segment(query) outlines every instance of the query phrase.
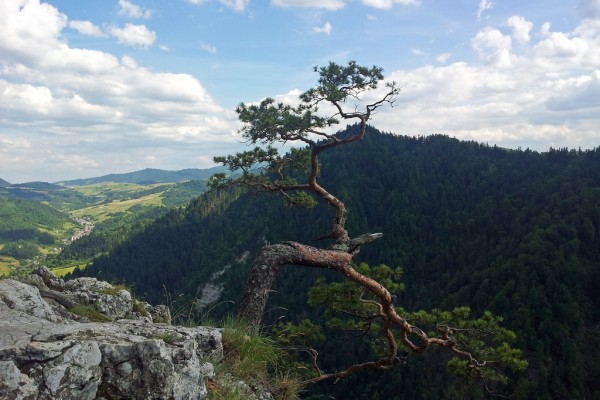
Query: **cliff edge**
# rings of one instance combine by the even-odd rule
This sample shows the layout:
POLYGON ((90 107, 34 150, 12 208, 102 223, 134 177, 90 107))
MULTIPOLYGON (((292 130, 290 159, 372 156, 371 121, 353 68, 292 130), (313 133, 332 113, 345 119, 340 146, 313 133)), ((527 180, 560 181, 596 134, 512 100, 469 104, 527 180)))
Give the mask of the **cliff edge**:
POLYGON ((92 278, 82 278, 66 281, 56 278, 46 268, 40 268, 30 275, 22 278, 0 280, 0 391, 2 399, 202 399, 208 397, 207 382, 214 377, 213 362, 223 358, 223 349, 220 331, 216 328, 171 326, 168 307, 154 306, 135 300, 126 289, 92 278))

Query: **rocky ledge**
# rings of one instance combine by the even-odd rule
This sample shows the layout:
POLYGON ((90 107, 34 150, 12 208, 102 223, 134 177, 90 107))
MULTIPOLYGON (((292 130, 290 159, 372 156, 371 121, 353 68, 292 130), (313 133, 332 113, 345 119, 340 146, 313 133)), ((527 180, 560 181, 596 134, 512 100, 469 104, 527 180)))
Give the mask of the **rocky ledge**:
POLYGON ((81 278, 65 282, 56 278, 46 268, 41 268, 25 278, 0 280, 0 392, 3 399, 207 399, 207 382, 214 377, 213 361, 222 359, 223 351, 220 331, 214 328, 171 326, 168 308, 164 306, 155 307, 135 300, 127 290, 92 278, 81 278))

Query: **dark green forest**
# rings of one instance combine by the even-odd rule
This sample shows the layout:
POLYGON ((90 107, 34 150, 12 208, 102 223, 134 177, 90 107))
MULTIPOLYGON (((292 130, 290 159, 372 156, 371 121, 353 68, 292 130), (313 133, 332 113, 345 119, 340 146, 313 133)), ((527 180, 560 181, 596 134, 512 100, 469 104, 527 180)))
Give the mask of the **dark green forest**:
MULTIPOLYGON (((512 377, 509 391, 515 399, 600 399, 600 192, 600 148, 586 151, 554 149, 541 153, 528 150, 509 150, 473 142, 463 142, 441 135, 414 138, 381 133, 371 128, 364 142, 342 147, 322 156, 321 183, 346 203, 349 212, 347 228, 353 237, 367 232, 382 232, 385 237, 362 248, 358 261, 403 267, 405 289, 396 300, 397 305, 409 310, 470 306, 476 315, 488 310, 504 317, 506 327, 515 331, 530 367, 523 373, 512 377)), ((281 198, 229 192, 208 192, 185 208, 177 209, 144 228, 79 273, 132 285, 137 294, 153 302, 164 302, 165 290, 174 298, 181 293, 192 298, 214 272, 230 266, 220 278, 226 287, 221 300, 239 300, 251 260, 236 261, 247 250, 254 255, 263 243, 293 240, 318 246, 332 219, 329 208, 322 204, 310 210, 285 207, 281 198)), ((359 374, 335 385, 325 384, 305 396, 309 398, 388 399, 478 398, 445 373, 442 354, 411 355, 393 371, 359 374)), ((277 320, 296 322, 307 317, 318 322, 323 312, 307 304, 306 292, 323 272, 289 267, 279 277, 268 308, 267 323, 277 320)), ((334 368, 361 355, 361 343, 354 350, 333 337, 319 349, 326 367, 334 368)), ((212 308, 213 319, 234 309, 229 303, 212 308)))

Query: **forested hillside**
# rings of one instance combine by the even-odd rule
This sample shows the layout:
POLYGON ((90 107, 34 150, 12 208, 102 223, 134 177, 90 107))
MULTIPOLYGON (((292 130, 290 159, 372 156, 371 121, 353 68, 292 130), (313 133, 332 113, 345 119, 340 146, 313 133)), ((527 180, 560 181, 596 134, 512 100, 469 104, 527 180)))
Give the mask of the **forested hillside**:
POLYGON ((66 224, 70 223, 69 216, 47 205, 32 200, 22 199, 4 198, 0 197, 0 241, 4 236, 7 240, 14 236, 16 237, 11 240, 27 239, 18 235, 31 235, 40 230, 46 231, 63 230, 66 224))
POLYGON ((186 169, 175 171, 171 171, 147 168, 143 170, 119 174, 111 174, 93 178, 79 179, 59 182, 59 184, 66 186, 73 186, 92 185, 105 182, 122 183, 133 183, 142 185, 146 185, 160 183, 165 183, 180 182, 192 180, 205 180, 213 174, 222 170, 219 166, 205 169, 186 169))
MULTIPOLYGON (((321 182, 346 203, 349 210, 347 227, 353 237, 367 232, 383 232, 384 238, 362 248, 359 259, 375 264, 383 263, 404 268, 405 291, 398 297, 397 304, 409 310, 471 306, 476 314, 488 310, 505 317, 505 325, 519 334, 518 347, 523 348, 530 365, 526 373, 513 378, 514 399, 567 399, 600 397, 600 256, 600 149, 581 151, 557 149, 542 153, 504 149, 438 136, 415 138, 383 134, 371 129, 363 143, 339 148, 322 156, 321 182)), ((159 302, 166 288, 173 298, 180 292, 195 297, 204 281, 228 265, 221 279, 226 284, 221 300, 238 300, 250 261, 236 261, 247 249, 253 253, 266 241, 294 240, 323 246, 314 239, 324 235, 331 219, 330 210, 322 205, 310 210, 285 208, 280 198, 233 193, 209 193, 182 210, 173 211, 80 273, 132 284, 138 294, 159 302)), ((361 374, 338 384, 318 389, 340 399, 405 399, 458 398, 433 355, 409 357, 407 363, 388 373, 361 374)), ((268 308, 271 321, 283 315, 286 320, 319 319, 320 311, 306 306, 306 291, 320 272, 289 268, 281 274, 268 308)), ((330 366, 354 355, 341 352, 340 342, 332 341, 320 350, 330 366)), ((228 310, 219 305, 212 313, 228 310)))

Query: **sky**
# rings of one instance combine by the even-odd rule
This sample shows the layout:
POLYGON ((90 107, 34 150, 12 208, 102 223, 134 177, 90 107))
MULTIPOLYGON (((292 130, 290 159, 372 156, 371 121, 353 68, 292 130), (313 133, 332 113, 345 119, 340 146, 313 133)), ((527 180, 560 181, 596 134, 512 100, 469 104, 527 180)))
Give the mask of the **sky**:
POLYGON ((600 0, 68 0, 0 0, 0 178, 10 182, 57 181, 153 168, 172 170, 213 167, 212 157, 244 150, 234 109, 241 102, 252 103, 268 97, 291 102, 318 80, 312 67, 354 60, 363 65, 383 67, 386 80, 396 81, 402 89, 394 108, 380 109, 370 123, 382 131, 414 136, 438 134, 505 147, 547 151, 550 147, 591 149, 600 146, 600 0))

